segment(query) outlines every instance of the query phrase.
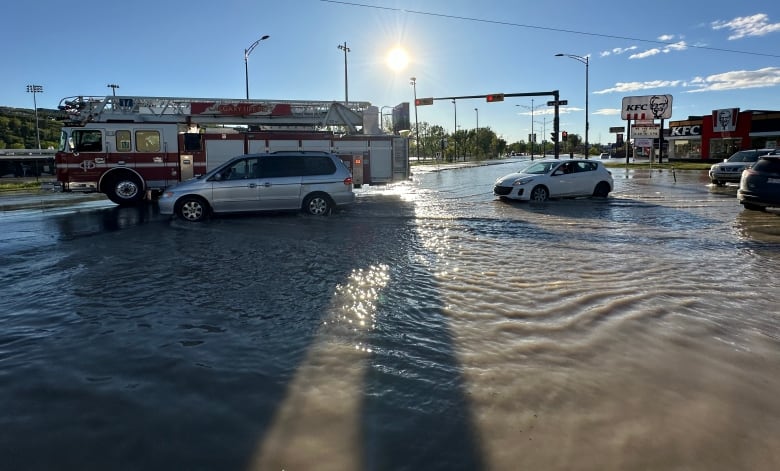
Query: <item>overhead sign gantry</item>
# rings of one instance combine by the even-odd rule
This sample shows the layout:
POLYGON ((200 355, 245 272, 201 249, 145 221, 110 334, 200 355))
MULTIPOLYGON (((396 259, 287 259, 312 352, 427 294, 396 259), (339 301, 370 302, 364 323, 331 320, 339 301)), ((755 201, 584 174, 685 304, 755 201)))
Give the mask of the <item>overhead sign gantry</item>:
POLYGON ((434 101, 441 100, 448 100, 453 101, 467 99, 475 99, 484 98, 488 103, 504 101, 505 97, 523 97, 552 96, 553 100, 547 102, 547 106, 554 106, 553 136, 554 146, 554 155, 556 159, 559 158, 559 106, 567 105, 567 100, 559 100, 559 90, 552 91, 517 93, 500 93, 477 95, 417 98, 415 101, 415 106, 419 106, 432 105, 434 101))

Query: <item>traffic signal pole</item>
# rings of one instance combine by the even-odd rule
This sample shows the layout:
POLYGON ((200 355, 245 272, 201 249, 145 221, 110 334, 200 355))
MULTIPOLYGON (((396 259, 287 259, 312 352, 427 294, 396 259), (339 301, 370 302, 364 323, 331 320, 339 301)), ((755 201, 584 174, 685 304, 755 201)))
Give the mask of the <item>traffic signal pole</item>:
POLYGON ((523 93, 499 93, 479 95, 439 97, 415 98, 415 106, 431 105, 435 101, 448 100, 454 103, 456 100, 471 99, 479 99, 483 98, 489 102, 504 101, 504 97, 524 97, 547 96, 553 96, 553 100, 547 104, 554 107, 554 118, 553 123, 554 133, 556 137, 554 141, 554 158, 559 158, 559 106, 568 103, 559 99, 559 90, 523 93))

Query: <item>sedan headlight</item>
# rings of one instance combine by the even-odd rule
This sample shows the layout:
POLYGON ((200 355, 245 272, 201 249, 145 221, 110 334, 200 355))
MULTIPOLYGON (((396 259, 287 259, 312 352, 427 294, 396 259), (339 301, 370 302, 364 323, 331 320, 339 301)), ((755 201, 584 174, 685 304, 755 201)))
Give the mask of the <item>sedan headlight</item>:
POLYGON ((161 198, 169 198, 173 197, 174 193, 171 191, 167 191, 162 193, 161 198))
POLYGON ((533 177, 522 177, 517 179, 511 184, 514 186, 521 186, 529 183, 533 181, 533 177))

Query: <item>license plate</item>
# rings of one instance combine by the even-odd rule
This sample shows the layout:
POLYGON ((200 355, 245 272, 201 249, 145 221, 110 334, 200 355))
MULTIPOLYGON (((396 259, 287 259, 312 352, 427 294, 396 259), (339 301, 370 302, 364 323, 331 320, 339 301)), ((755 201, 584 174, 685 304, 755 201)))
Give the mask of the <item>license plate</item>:
POLYGON ((780 183, 780 178, 768 178, 767 181, 767 183, 780 183))

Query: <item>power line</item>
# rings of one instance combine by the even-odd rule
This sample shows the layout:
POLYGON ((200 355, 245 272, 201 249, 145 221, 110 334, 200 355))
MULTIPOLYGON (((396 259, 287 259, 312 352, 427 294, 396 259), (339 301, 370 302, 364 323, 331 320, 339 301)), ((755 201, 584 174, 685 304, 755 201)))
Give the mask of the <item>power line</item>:
MULTIPOLYGON (((581 35, 588 36, 623 40, 641 42, 666 46, 675 46, 678 44, 663 41, 628 37, 600 33, 596 33, 566 29, 548 27, 503 21, 431 12, 401 8, 372 5, 354 2, 335 0, 320 0, 321 2, 366 8, 427 16, 442 18, 476 22, 497 25, 525 28, 546 31, 581 35)), ((712 47, 700 45, 691 45, 686 44, 685 48, 708 50, 720 52, 732 53, 767 57, 780 58, 780 55, 712 47)))

